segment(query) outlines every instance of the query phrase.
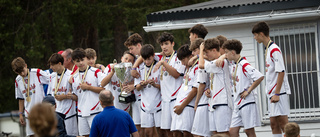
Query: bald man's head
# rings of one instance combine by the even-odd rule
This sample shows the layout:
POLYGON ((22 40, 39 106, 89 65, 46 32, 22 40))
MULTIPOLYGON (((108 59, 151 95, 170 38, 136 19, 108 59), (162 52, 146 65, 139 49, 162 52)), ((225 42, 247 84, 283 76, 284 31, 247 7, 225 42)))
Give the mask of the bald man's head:
POLYGON ((114 98, 112 94, 113 93, 108 90, 102 90, 99 94, 99 99, 100 101, 102 106, 109 106, 113 105, 113 102, 114 98))

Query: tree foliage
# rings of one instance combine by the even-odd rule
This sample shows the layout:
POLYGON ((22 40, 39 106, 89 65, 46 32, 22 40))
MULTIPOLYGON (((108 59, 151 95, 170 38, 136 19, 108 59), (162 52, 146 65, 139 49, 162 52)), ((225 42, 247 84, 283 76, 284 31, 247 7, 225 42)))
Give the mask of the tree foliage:
MULTIPOLYGON (((52 53, 69 48, 74 49, 78 47, 86 48, 90 47, 96 50, 98 54, 98 63, 107 64, 115 58, 120 59, 122 52, 128 49, 122 45, 126 39, 130 32, 137 32, 145 39, 144 43, 149 43, 154 45, 159 52, 160 50, 155 41, 160 32, 155 32, 147 33, 143 30, 143 26, 146 26, 146 15, 152 12, 188 5, 208 0, 74 0, 70 1, 66 0, 0 0, 0 38, 1 48, 0 53, 1 57, 0 80, 0 112, 5 112, 18 109, 18 102, 15 98, 14 80, 16 75, 11 68, 11 62, 14 58, 19 56, 25 59, 29 67, 35 68, 48 69, 47 60, 52 53)), ((171 31, 176 37, 176 49, 179 45, 189 42, 187 30, 179 30, 177 31, 171 31)))

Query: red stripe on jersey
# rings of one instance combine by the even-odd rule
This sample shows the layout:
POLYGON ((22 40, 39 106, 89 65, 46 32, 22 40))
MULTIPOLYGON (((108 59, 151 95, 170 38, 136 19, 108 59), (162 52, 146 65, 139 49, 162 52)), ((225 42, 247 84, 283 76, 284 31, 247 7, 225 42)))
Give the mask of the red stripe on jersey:
POLYGON ((179 88, 171 95, 172 97, 176 95, 176 94, 179 90, 181 88, 182 84, 181 84, 179 88))
POLYGON ((158 108, 161 104, 161 100, 157 106, 158 108))
POLYGON ((224 60, 222 63, 222 69, 224 66, 224 60))
POLYGON ((159 61, 162 60, 163 55, 156 55, 159 57, 159 61))
POLYGON ((184 101, 186 98, 186 96, 184 99, 180 100, 180 103, 184 101))
POLYGON ((16 87, 18 87, 18 84, 16 80, 15 81, 16 87))
POLYGON ((111 68, 110 64, 106 66, 108 67, 108 73, 111 72, 111 68))
POLYGON ((275 49, 272 49, 270 53, 270 57, 273 58, 273 55, 272 54, 277 51, 279 51, 281 55, 281 51, 277 48, 273 48, 275 49))
POLYGON ((195 73, 198 68, 198 65, 194 70, 194 75, 195 73))
POLYGON ((29 113, 26 109, 25 111, 29 116, 29 113))
POLYGON ((78 69, 78 68, 76 64, 72 73, 73 75, 78 69))
POLYGON ((97 69, 95 72, 95 76, 97 79, 97 73, 101 72, 100 71, 100 69, 97 69))
POLYGON ((99 102, 90 110, 93 110, 97 107, 100 102, 99 102))
POLYGON ((40 78, 40 76, 42 76, 40 73, 40 69, 37 69, 37 75, 39 82, 40 83, 41 83, 40 78))
POLYGON ((64 114, 67 115, 71 109, 73 105, 73 103, 71 103, 71 105, 67 112, 64 114))
POLYGON ((220 91, 213 96, 213 99, 224 89, 223 87, 220 91))
POLYGON ((129 109, 130 105, 125 109, 123 110, 126 111, 129 109))
POLYGON ((246 66, 251 65, 249 63, 245 63, 242 68, 243 74, 247 77, 245 73, 246 72, 247 72, 245 69, 246 66))
POLYGON ((272 94, 271 93, 276 86, 278 84, 276 83, 273 87, 268 93, 268 94, 272 94))
POLYGON ((247 60, 246 57, 243 57, 244 60, 247 60))
POLYGON ((242 99, 243 98, 241 98, 237 105, 239 105, 241 103, 242 99))
POLYGON ((143 107, 145 107, 144 103, 142 102, 143 107))
POLYGON ((78 112, 80 112, 82 111, 78 109, 78 112))

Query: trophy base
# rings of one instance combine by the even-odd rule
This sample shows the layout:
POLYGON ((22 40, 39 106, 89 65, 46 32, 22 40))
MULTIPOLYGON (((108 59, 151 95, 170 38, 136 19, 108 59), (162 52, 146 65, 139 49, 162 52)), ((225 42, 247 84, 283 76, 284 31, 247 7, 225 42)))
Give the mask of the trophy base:
POLYGON ((119 102, 122 103, 126 103, 124 104, 136 101, 136 99, 135 94, 132 94, 128 96, 129 95, 124 95, 120 94, 119 97, 119 102))

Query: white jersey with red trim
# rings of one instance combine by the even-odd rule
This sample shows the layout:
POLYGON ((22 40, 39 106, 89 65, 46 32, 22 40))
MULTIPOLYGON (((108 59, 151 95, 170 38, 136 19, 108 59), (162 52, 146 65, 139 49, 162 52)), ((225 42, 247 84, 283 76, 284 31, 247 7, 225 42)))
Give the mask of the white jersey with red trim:
MULTIPOLYGON (((141 106, 142 110, 148 113, 154 113, 161 109, 161 96, 160 89, 157 88, 149 84, 141 90, 141 106)), ((135 81, 135 86, 139 84, 141 81, 145 81, 145 74, 149 72, 150 68, 150 67, 145 66, 143 67, 139 67, 139 70, 141 77, 140 77, 136 80, 135 81)), ((157 71, 153 73, 154 67, 152 67, 152 69, 147 80, 152 79, 155 81, 155 84, 160 84, 160 72, 158 69, 157 71)), ((155 63, 153 66, 157 63, 155 61, 155 63)))
POLYGON ((248 89, 252 84, 255 81, 264 76, 258 70, 251 66, 247 60, 244 58, 246 57, 242 57, 237 65, 238 66, 236 70, 236 65, 233 65, 232 80, 235 80, 235 85, 233 84, 233 89, 236 85, 236 91, 233 92, 235 92, 233 95, 234 101, 234 105, 237 109, 241 108, 249 103, 254 103, 256 102, 255 95, 256 97, 256 92, 255 90, 251 91, 251 92, 245 99, 241 99, 240 94, 241 96, 241 93, 248 89), (234 79, 234 72, 237 71, 236 74, 236 78, 234 79))
MULTIPOLYGON (((116 73, 114 73, 109 83, 108 82, 109 87, 108 87, 109 89, 112 93, 114 97, 114 106, 119 109, 126 111, 130 108, 130 103, 120 103, 119 100, 119 96, 121 92, 120 85, 120 81, 118 77, 117 78, 116 73)), ((111 71, 111 68, 109 68, 110 65, 110 63, 106 69, 108 68, 110 69, 107 71, 104 72, 108 75, 111 71)))
MULTIPOLYGON (((80 84, 84 76, 85 72, 86 71, 80 71, 76 73, 75 73, 73 77, 73 81, 72 85, 73 91, 78 97, 78 114, 82 116, 82 117, 86 117, 91 115, 102 111, 103 110, 99 102, 99 98, 98 96, 99 94, 89 90, 83 90, 80 88, 80 84)), ((101 87, 101 82, 105 76, 99 69, 92 67, 89 66, 87 73, 83 81, 84 82, 89 85, 92 86, 97 87, 101 87)))
MULTIPOLYGON (((175 106, 180 105, 182 104, 185 99, 186 99, 193 87, 197 88, 199 87, 199 83, 197 81, 199 68, 198 70, 198 63, 191 68, 190 66, 189 70, 187 69, 184 76, 183 81, 182 85, 181 83, 181 88, 179 88, 179 89, 176 102, 175 101, 175 106), (187 84, 187 88, 185 88, 186 79, 188 82, 187 84), (187 77, 187 76, 186 75, 188 75, 188 80, 187 77)), ((187 105, 193 107, 194 107, 195 103, 195 98, 193 98, 191 102, 187 105)))
MULTIPOLYGON (((197 83, 202 84, 206 84, 205 89, 204 87, 204 91, 206 90, 209 88, 210 84, 210 73, 205 73, 207 72, 203 69, 199 69, 198 73, 197 82, 197 83)), ((208 104, 208 99, 209 99, 205 94, 204 92, 203 93, 199 101, 198 105, 201 105, 208 104)))
POLYGON ((41 103, 45 95, 44 93, 43 84, 48 84, 49 82, 49 73, 46 72, 40 69, 31 68, 33 69, 29 69, 30 80, 29 95, 31 99, 30 102, 26 102, 27 92, 28 80, 28 76, 24 77, 22 77, 19 75, 16 77, 15 82, 15 95, 16 99, 20 99, 24 100, 25 116, 28 117, 31 107, 37 103, 41 103), (25 85, 24 86, 23 80, 25 81, 25 85))
POLYGON ((283 83, 280 90, 280 94, 291 94, 290 86, 288 82, 287 74, 286 74, 284 62, 281 50, 280 49, 276 44, 272 42, 269 46, 268 49, 266 57, 266 93, 268 97, 272 97, 275 93, 276 85, 277 84, 278 72, 284 72, 285 74, 283 81, 283 83))
MULTIPOLYGON (((176 51, 172 57, 172 58, 168 64, 177 70, 178 73, 180 73, 180 77, 178 78, 177 79, 172 76, 166 71, 165 67, 162 66, 163 70, 163 78, 160 83, 161 88, 162 100, 162 101, 169 102, 172 100, 176 99, 177 93, 179 90, 180 86, 182 82, 185 69, 185 67, 178 58, 177 55, 176 51)), ((158 60, 162 60, 163 56, 158 53, 159 54, 156 54, 155 58, 158 62, 158 60)), ((170 57, 171 56, 166 56, 165 59, 165 61, 169 61, 170 57)), ((161 74, 161 69, 160 72, 161 74)))
POLYGON ((210 108, 213 107, 223 105, 228 105, 232 110, 233 108, 233 104, 231 86, 232 88, 231 81, 230 71, 229 68, 228 61, 225 59, 223 63, 222 67, 220 67, 216 66, 216 60, 210 61, 206 61, 205 59, 205 65, 204 67, 207 73, 213 73, 213 78, 210 79, 210 81, 213 85, 211 90, 210 88, 211 94, 211 98, 208 100, 210 108))
MULTIPOLYGON (((55 96, 55 89, 59 82, 57 81, 61 81, 57 91, 56 95, 65 95, 69 93, 67 92, 73 92, 69 90, 71 89, 71 85, 69 82, 70 76, 71 78, 72 71, 65 69, 64 75, 63 76, 61 80, 61 75, 57 75, 57 72, 54 72, 50 74, 50 81, 48 88, 48 93, 46 94, 52 94, 50 95, 55 96)), ((72 116, 72 115, 76 114, 75 103, 73 100, 69 99, 65 99, 61 101, 59 101, 56 99, 55 98, 56 104, 56 112, 58 112, 66 115, 66 118, 68 118, 68 116, 72 116)))

